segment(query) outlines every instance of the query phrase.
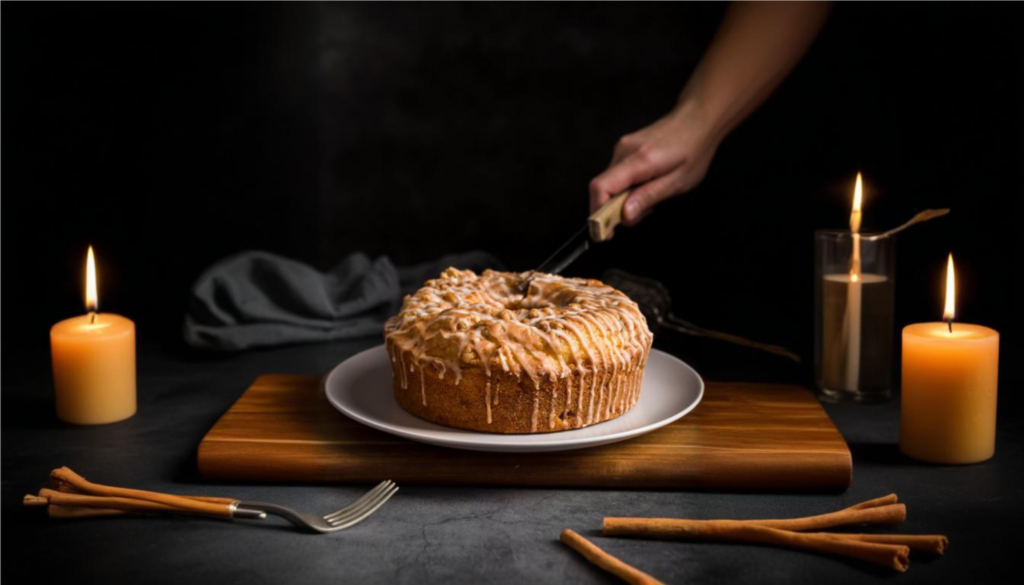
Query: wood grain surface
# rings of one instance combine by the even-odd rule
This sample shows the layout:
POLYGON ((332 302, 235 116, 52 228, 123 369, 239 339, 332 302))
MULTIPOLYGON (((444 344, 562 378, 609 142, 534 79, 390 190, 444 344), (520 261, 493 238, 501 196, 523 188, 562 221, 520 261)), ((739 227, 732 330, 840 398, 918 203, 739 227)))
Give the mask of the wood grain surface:
POLYGON ((203 476, 212 480, 323 483, 375 483, 388 478, 402 484, 445 484, 512 486, 562 486, 604 488, 672 488, 778 490, 842 490, 849 486, 852 473, 851 455, 846 443, 816 399, 807 389, 790 385, 708 382, 703 401, 693 412, 671 425, 629 441, 590 449, 550 453, 515 454, 466 451, 421 444, 368 428, 342 415, 328 403, 315 376, 267 374, 259 377, 207 434, 198 448, 198 466, 203 476))

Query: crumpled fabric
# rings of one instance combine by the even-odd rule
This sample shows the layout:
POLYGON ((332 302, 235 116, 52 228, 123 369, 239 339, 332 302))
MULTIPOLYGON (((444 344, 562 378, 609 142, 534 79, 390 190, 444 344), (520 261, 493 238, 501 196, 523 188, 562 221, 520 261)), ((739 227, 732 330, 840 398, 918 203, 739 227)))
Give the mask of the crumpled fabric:
POLYGON ((439 276, 448 267, 481 271, 488 268, 501 269, 501 263, 488 253, 480 251, 449 255, 410 267, 395 267, 385 255, 372 260, 363 253, 353 253, 324 273, 304 263, 263 251, 247 251, 219 261, 204 272, 192 287, 184 328, 185 341, 195 348, 230 351, 290 344, 319 342, 383 335, 383 323, 400 309, 403 297, 418 290, 426 280, 439 276))

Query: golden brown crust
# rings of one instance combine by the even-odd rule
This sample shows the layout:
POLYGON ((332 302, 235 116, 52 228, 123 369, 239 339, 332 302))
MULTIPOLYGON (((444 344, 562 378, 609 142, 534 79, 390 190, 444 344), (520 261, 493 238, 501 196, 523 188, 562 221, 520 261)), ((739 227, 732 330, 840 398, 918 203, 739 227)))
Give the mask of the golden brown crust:
POLYGON ((421 418, 450 426, 497 433, 534 433, 576 429, 614 418, 628 411, 638 398, 652 336, 636 303, 620 292, 596 280, 574 279, 542 274, 520 274, 486 271, 481 275, 449 268, 414 294, 406 297, 401 312, 385 324, 385 341, 393 364, 395 397, 405 409, 421 418), (519 286, 528 275, 531 281, 525 296, 519 286))
MULTIPOLYGON (((619 371, 598 371, 596 381, 591 372, 579 373, 575 372, 563 379, 543 378, 538 389, 529 378, 502 371, 492 372, 488 377, 482 368, 466 367, 457 385, 450 373, 443 377, 432 367, 409 370, 405 388, 401 382, 401 359, 396 358, 392 365, 394 371, 393 388, 398 403, 407 411, 426 420, 448 426, 486 432, 513 434, 552 432, 581 428, 616 418, 629 411, 639 399, 643 373, 643 354, 638 354, 628 369, 619 371)), ((411 362, 411 355, 405 354, 406 366, 411 362)))

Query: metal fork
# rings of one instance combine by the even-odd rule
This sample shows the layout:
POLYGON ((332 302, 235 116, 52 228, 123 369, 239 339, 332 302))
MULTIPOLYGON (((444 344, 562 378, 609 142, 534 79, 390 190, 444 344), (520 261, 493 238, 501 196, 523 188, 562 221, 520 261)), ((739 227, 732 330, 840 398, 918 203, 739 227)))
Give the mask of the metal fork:
POLYGON ((399 487, 390 480, 386 480, 351 504, 321 517, 316 515, 300 513, 292 509, 275 504, 249 501, 240 501, 237 505, 238 510, 260 511, 283 518, 298 527, 323 534, 341 531, 356 525, 370 516, 398 491, 399 487))

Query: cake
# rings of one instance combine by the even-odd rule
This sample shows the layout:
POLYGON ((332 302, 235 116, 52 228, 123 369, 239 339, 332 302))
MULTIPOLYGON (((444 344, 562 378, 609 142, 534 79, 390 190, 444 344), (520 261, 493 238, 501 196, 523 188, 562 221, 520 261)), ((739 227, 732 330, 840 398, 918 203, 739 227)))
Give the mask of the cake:
POLYGON ((639 399, 643 374, 653 337, 636 303, 620 292, 596 280, 565 278, 549 274, 485 271, 481 274, 449 268, 404 300, 400 312, 385 323, 385 340, 393 371, 393 389, 398 403, 407 411, 423 419, 448 426, 497 433, 537 433, 576 429, 616 418, 631 409, 639 399))

